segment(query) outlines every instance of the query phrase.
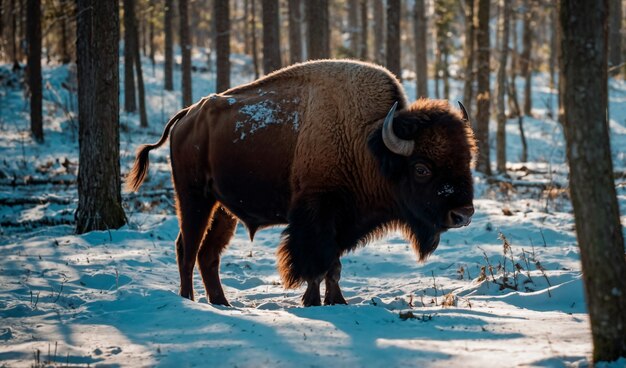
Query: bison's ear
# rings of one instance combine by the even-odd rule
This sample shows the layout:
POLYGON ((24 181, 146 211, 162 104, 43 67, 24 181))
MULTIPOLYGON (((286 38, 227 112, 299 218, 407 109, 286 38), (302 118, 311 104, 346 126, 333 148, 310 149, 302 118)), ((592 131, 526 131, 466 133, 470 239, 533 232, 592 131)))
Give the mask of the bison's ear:
POLYGON ((390 151, 385 144, 382 135, 382 127, 375 130, 370 136, 368 142, 369 149, 376 159, 379 165, 381 171, 384 176, 391 180, 397 180, 405 169, 408 164, 408 160, 407 157, 396 154, 390 151))

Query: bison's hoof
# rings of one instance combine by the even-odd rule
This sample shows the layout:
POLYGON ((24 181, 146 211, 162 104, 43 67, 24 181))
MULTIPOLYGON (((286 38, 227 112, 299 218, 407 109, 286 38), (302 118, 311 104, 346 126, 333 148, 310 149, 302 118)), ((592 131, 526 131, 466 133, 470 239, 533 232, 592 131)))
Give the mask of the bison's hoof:
POLYGON ((213 305, 220 305, 230 307, 230 305, 226 298, 224 297, 217 297, 215 298, 209 298, 209 302, 213 305))
POLYGON ((319 289, 315 290, 315 288, 310 288, 310 286, 304 294, 302 300, 302 302, 305 307, 314 306, 320 306, 321 304, 321 298, 319 293, 319 289))
POLYGON ((332 305, 341 304, 346 305, 348 304, 340 292, 339 294, 334 294, 326 295, 324 299, 324 305, 332 305))

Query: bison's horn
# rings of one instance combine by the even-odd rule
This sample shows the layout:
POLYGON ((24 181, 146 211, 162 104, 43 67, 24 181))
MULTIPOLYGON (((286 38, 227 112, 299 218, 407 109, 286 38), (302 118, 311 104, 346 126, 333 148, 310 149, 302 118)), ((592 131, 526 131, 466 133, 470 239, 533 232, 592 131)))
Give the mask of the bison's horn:
POLYGON ((391 151, 399 155, 406 156, 410 156, 413 151, 414 147, 414 141, 410 140, 405 140, 400 138, 396 136, 393 130, 393 119, 396 108, 398 103, 396 101, 385 118, 382 131, 382 135, 383 141, 386 147, 391 151))
POLYGON ((464 121, 469 122, 469 116, 463 104, 459 101, 457 101, 461 110, 463 115, 463 119, 464 121))

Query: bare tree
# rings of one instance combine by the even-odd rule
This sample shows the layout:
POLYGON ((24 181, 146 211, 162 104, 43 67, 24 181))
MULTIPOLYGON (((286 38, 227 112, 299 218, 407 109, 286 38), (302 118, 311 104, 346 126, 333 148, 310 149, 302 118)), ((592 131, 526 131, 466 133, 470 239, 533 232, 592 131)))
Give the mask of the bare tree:
POLYGON ((359 12, 359 0, 347 0, 347 5, 348 35, 349 47, 352 57, 356 57, 358 55, 359 35, 359 28, 358 24, 359 12))
POLYGON ((516 84, 519 54, 517 25, 516 27, 517 20, 515 16, 516 12, 512 12, 510 20, 512 24, 511 31, 512 40, 511 57, 511 61, 509 70, 510 78, 507 88, 508 99, 510 112, 510 117, 517 117, 518 121, 518 126, 520 133, 520 138, 522 145, 522 150, 520 160, 522 162, 526 162, 528 158, 528 148, 524 130, 523 119, 524 118, 519 103, 516 84))
POLYGON ((251 26, 252 42, 252 51, 254 71, 255 75, 255 79, 258 79, 260 75, 259 69, 258 52, 256 22, 256 0, 250 0, 251 10, 251 14, 250 22, 251 26))
POLYGON ((533 28, 534 24, 533 19, 534 14, 535 0, 524 0, 524 9, 525 9, 523 25, 523 33, 522 37, 523 49, 520 60, 521 75, 525 78, 524 99, 524 114, 530 117, 532 108, 532 67, 533 28))
POLYGON ((191 48, 192 48, 189 30, 188 4, 188 0, 178 0, 179 4, 179 23, 180 33, 181 61, 182 83, 181 87, 182 91, 182 102, 183 108, 192 105, 192 90, 191 67, 191 48))
POLYGON ((509 28, 511 5, 510 0, 499 0, 500 12, 498 26, 498 38, 500 39, 499 62, 497 73, 496 90, 497 114, 497 125, 496 142, 497 172, 502 173, 506 173, 506 120, 505 104, 506 84, 506 75, 508 54, 509 42, 509 28))
POLYGON ((78 234, 96 230, 114 229, 123 226, 127 221, 121 204, 119 152, 119 78, 118 74, 119 6, 118 1, 77 0, 77 58, 79 117, 79 158, 78 187, 78 206, 76 212, 76 230, 78 234))
POLYGON ((360 60, 368 60, 368 4, 368 0, 360 0, 360 32, 359 55, 360 60))
POLYGON ((398 79, 401 80, 400 38, 400 0, 387 0, 387 26, 386 49, 386 66, 391 72, 395 74, 398 79))
POLYGON ((373 9, 374 17, 374 59, 376 63, 383 65, 385 62, 384 37, 384 13, 383 0, 374 0, 374 11, 373 9))
POLYGON ((61 62, 64 64, 68 64, 71 60, 69 49, 68 40, 68 20, 70 16, 69 12, 72 5, 69 0, 61 0, 61 8, 62 14, 61 19, 59 19, 60 34, 59 43, 60 41, 61 62))
POLYGON ((134 10, 134 0, 123 0, 124 18, 123 22, 124 24, 124 108, 126 112, 136 112, 137 108, 136 101, 136 90, 134 78, 134 57, 135 41, 134 28, 136 28, 134 10))
POLYGON ((622 18, 622 0, 609 0, 609 38, 608 42, 609 46, 609 73, 611 76, 615 76, 619 74, 622 61, 622 50, 621 46, 622 40, 621 34, 622 18))
POLYGON ((305 2, 306 8, 305 7, 307 26, 307 39, 308 59, 325 59, 330 57, 330 41, 329 18, 329 8, 328 0, 309 0, 305 2))
POLYGON ((557 17, 558 10, 557 8, 558 4, 558 0, 550 0, 550 42, 549 66, 550 80, 550 88, 553 89, 557 88, 556 83, 556 70, 558 62, 557 53, 558 55, 558 39, 557 35, 558 31, 558 15, 557 17))
POLYGON ((474 72, 475 56, 475 45, 476 41, 475 34, 475 0, 464 0, 465 12, 465 30, 464 53, 465 74, 463 99, 466 104, 466 108, 471 117, 473 112, 472 104, 473 98, 475 74, 474 72))
POLYGON ((216 92, 220 93, 230 88, 230 62, 229 58, 230 54, 230 11, 228 1, 214 1, 214 10, 216 26, 216 69, 216 92))
POLYGON ((478 0, 478 10, 477 47, 477 74, 476 125, 475 133, 478 141, 478 146, 479 152, 477 162, 476 170, 487 175, 491 175, 490 158, 489 135, 490 86, 489 82, 490 66, 490 45, 489 28, 490 0, 478 0))
POLYGON ((173 31, 172 20, 174 16, 173 0, 165 0, 164 25, 164 65, 164 90, 173 91, 173 31))
POLYGON ((262 3, 263 40, 263 66, 264 74, 268 74, 271 72, 281 68, 280 38, 279 27, 279 11, 278 0, 263 0, 262 3))
POLYGON ((42 111, 42 85, 41 62, 42 37, 41 24, 41 7, 40 0, 28 0, 27 7, 27 30, 28 52, 28 81, 30 96, 31 133, 37 142, 43 142, 44 138, 43 132, 42 111))
POLYGON ((292 64, 297 63, 302 61, 302 39, 301 24, 302 20, 301 9, 301 0, 289 0, 288 3, 289 25, 289 43, 290 63, 292 64))
POLYGON ((575 217, 577 238, 579 243, 586 299, 589 313, 594 348, 593 362, 610 361, 626 356, 626 261, 624 255, 624 241, 614 181, 607 116, 608 99, 607 76, 607 24, 609 13, 608 1, 592 1, 562 0, 560 6, 560 16, 562 51, 560 61, 563 79, 564 124, 567 143, 567 153, 570 169, 570 189, 575 217))
POLYGON ((427 50, 426 30, 427 22, 425 11, 424 0, 416 0, 415 2, 413 15, 414 25, 414 37, 416 61, 416 97, 428 97, 427 50))
POLYGON ((142 67, 141 56, 139 50, 139 37, 135 12, 135 0, 125 0, 124 4, 126 13, 124 18, 128 17, 130 20, 130 27, 127 31, 131 34, 132 41, 129 47, 132 47, 132 58, 135 68, 135 73, 137 76, 137 86, 139 103, 140 121, 140 127, 147 127, 148 123, 145 99, 145 92, 142 67), (126 5, 128 5, 128 9, 126 9, 126 5))

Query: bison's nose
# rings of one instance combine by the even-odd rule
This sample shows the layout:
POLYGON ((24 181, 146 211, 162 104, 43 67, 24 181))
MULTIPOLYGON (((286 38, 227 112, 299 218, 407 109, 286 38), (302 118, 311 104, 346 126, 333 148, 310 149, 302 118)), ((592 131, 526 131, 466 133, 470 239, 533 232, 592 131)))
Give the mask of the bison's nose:
POLYGON ((447 218, 447 226, 451 228, 456 228, 469 225, 471 221, 471 218, 474 213, 474 209, 472 205, 466 206, 454 209, 449 212, 447 218))

